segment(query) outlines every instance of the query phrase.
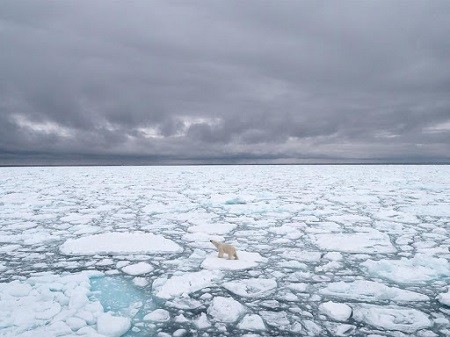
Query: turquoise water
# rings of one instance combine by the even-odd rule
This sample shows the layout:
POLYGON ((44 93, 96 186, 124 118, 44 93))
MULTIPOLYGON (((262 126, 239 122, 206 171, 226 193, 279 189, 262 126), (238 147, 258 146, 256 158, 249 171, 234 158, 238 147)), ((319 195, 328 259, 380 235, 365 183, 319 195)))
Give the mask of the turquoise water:
POLYGON ((157 309, 150 292, 136 286, 132 283, 131 279, 120 276, 107 276, 105 277, 99 277, 91 278, 91 298, 99 301, 106 312, 111 311, 113 315, 129 317, 132 319, 132 328, 123 336, 128 337, 135 337, 150 336, 154 333, 143 321, 143 317, 148 313, 157 309))

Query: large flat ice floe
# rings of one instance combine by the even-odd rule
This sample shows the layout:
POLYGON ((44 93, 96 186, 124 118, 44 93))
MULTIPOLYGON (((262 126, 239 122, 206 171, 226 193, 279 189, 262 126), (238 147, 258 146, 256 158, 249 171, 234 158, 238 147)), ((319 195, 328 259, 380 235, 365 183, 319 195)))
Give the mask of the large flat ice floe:
POLYGON ((377 282, 362 280, 358 280, 353 282, 341 282, 329 283, 325 288, 320 289, 319 293, 324 295, 341 298, 368 302, 387 301, 407 302, 414 301, 428 301, 429 297, 423 294, 398 288, 392 287, 377 282))
POLYGON ((383 306, 366 304, 364 305, 358 305, 353 307, 353 317, 356 321, 363 322, 380 329, 399 331, 411 334, 420 329, 430 327, 434 324, 426 314, 418 310, 409 308, 394 306, 383 306))
POLYGON ((137 254, 160 253, 176 253, 182 251, 182 248, 174 242, 159 235, 148 233, 106 233, 83 237, 75 239, 69 239, 60 246, 61 253, 68 255, 84 255, 107 254, 127 254, 132 253, 137 254))
POLYGON ((155 280, 152 285, 152 289, 156 296, 164 299, 168 299, 182 295, 192 293, 214 284, 214 281, 222 276, 221 272, 217 271, 200 271, 198 272, 187 273, 177 276, 173 276, 168 279, 163 277, 155 280))
POLYGON ((380 232, 374 229, 365 228, 363 232, 349 233, 318 234, 309 236, 312 243, 316 245, 321 249, 327 251, 336 251, 352 253, 364 253, 368 254, 385 253, 392 253, 397 250, 392 245, 389 236, 385 233, 380 232))
POLYGON ((431 256, 424 254, 418 254, 411 258, 402 258, 397 260, 385 259, 377 261, 372 260, 368 260, 362 263, 363 267, 367 268, 368 272, 372 275, 391 280, 398 283, 421 283, 430 281, 444 277, 450 277, 450 263, 448 259, 431 256))

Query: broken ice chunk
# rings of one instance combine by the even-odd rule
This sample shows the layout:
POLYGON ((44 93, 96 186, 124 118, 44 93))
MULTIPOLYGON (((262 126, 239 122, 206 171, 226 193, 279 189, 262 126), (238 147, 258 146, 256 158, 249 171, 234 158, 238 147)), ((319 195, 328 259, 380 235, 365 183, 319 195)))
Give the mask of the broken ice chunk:
POLYGON ((350 317, 352 313, 352 311, 351 307, 346 304, 342 303, 337 303, 330 301, 329 301, 319 305, 319 311, 323 313, 334 320, 343 322, 348 320, 350 317))
POLYGON ((246 308, 240 303, 232 298, 220 297, 219 296, 213 298, 212 302, 207 311, 209 315, 210 315, 216 320, 222 322, 228 323, 232 323, 238 320, 241 315, 246 312, 246 308))

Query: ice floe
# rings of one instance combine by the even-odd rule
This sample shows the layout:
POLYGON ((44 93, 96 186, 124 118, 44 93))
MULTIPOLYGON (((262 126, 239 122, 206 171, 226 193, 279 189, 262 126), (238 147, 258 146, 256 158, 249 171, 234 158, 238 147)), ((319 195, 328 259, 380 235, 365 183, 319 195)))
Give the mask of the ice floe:
POLYGON ((122 268, 122 271, 127 274, 135 276, 137 275, 141 275, 146 274, 154 270, 154 268, 152 265, 145 262, 138 262, 140 263, 129 265, 128 265, 122 268))
POLYGON ((237 321, 242 314, 246 312, 246 308, 240 303, 232 298, 228 297, 221 297, 217 296, 219 297, 214 297, 207 311, 209 315, 213 317, 213 319, 222 322, 231 323, 237 321))
POLYGON ((349 305, 342 303, 337 303, 330 301, 322 303, 319 306, 319 311, 323 313, 329 317, 337 321, 342 321, 342 322, 346 321, 350 318, 352 313, 352 309, 349 305))
POLYGON ((110 337, 119 337, 129 330, 131 326, 131 322, 129 318, 125 317, 116 317, 108 313, 106 313, 99 316, 97 322, 97 330, 99 334, 104 335, 110 337))
POLYGON ((399 331, 411 334, 420 329, 431 327, 433 323, 426 314, 418 310, 404 307, 392 306, 382 306, 376 305, 363 304, 359 305, 355 305, 353 309, 353 318, 359 322, 363 322, 380 329, 399 331))
POLYGON ((274 292, 277 287, 277 283, 275 279, 269 279, 251 278, 237 281, 233 281, 225 282, 223 285, 224 288, 237 295, 244 297, 255 298, 259 298, 264 297, 274 292))
POLYGON ((73 239, 69 239, 60 246, 61 253, 68 255, 84 255, 107 254, 122 254, 133 253, 137 254, 156 253, 174 253, 182 251, 182 248, 174 242, 161 236, 150 233, 105 233, 73 239))
POLYGON ((327 251, 336 251, 352 253, 365 253, 369 254, 384 253, 392 253, 397 250, 392 245, 389 236, 385 233, 380 232, 374 229, 367 228, 362 232, 350 233, 320 234, 310 235, 309 237, 312 243, 316 245, 321 249, 327 251))
POLYGON ((205 270, 197 272, 187 273, 177 276, 173 276, 168 279, 163 277, 155 280, 152 285, 152 289, 157 297, 168 299, 185 294, 192 293, 214 284, 214 281, 222 276, 221 272, 217 271, 207 271, 205 270))
POLYGON ((239 251, 237 252, 239 259, 237 260, 229 260, 225 258, 218 258, 217 253, 213 253, 205 258, 201 265, 203 269, 216 270, 243 270, 252 268, 256 267, 259 263, 268 261, 257 252, 239 251))
POLYGON ((239 329, 244 330, 256 331, 261 330, 266 330, 266 328, 264 322, 260 316, 255 314, 249 314, 245 316, 244 316, 242 320, 239 322, 238 327, 239 329))
POLYGON ((170 320, 170 315, 168 311, 163 309, 157 309, 144 316, 143 319, 145 321, 161 322, 165 322, 170 320))
POLYGON ((388 286, 384 284, 376 282, 363 280, 359 280, 352 282, 342 282, 328 283, 326 287, 318 291, 321 294, 339 298, 370 302, 374 302, 386 300, 399 302, 420 301, 428 301, 429 297, 423 294, 398 288, 388 286))
POLYGON ((450 307, 450 289, 447 293, 443 293, 439 294, 437 298, 440 303, 449 307, 450 307))
POLYGON ((436 257, 424 254, 418 254, 411 258, 403 258, 394 260, 390 259, 377 260, 368 260, 362 263, 362 266, 366 268, 370 274, 383 278, 391 280, 398 283, 419 283, 431 281, 443 277, 450 277, 450 263, 448 259, 436 257))

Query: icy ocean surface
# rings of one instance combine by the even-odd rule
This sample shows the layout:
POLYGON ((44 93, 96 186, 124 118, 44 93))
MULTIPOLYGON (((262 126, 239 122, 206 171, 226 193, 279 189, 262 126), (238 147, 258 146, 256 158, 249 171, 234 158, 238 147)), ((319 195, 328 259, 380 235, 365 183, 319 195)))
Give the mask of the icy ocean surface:
POLYGON ((44 337, 59 336, 415 336, 450 336, 450 166, 209 166, 205 167, 106 167, 0 168, 0 336, 44 337), (236 245, 239 260, 218 259, 212 239, 236 245))

